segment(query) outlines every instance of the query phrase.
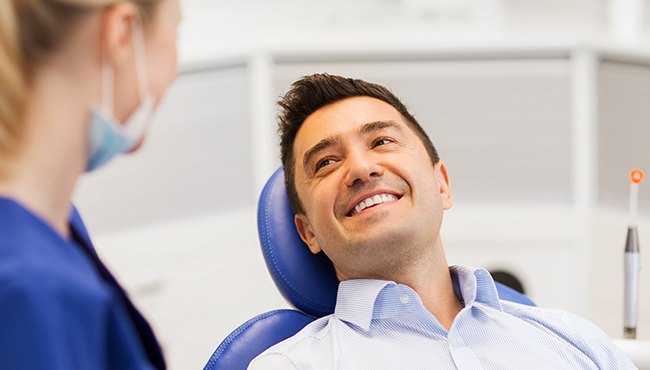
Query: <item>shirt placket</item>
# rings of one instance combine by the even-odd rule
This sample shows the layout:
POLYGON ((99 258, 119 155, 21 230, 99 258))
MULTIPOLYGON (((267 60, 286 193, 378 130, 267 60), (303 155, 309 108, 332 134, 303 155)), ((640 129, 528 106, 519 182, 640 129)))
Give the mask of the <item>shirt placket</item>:
POLYGON ((458 329, 458 325, 463 325, 463 321, 471 320, 472 315, 470 313, 473 305, 464 308, 459 314, 458 319, 450 329, 447 335, 447 340, 451 356, 457 368, 461 370, 485 369, 477 354, 469 347, 458 329))

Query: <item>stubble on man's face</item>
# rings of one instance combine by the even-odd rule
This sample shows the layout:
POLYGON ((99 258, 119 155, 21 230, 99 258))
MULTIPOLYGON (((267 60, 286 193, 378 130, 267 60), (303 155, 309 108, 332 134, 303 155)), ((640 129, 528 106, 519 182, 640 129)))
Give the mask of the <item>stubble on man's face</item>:
POLYGON ((356 97, 343 100, 320 109, 309 117, 299 131, 294 142, 296 170, 296 187, 305 209, 302 219, 313 236, 308 238, 301 234, 313 251, 322 250, 333 262, 341 278, 384 278, 397 273, 439 242, 439 232, 444 206, 440 193, 439 177, 420 139, 407 124, 402 116, 390 105, 377 99, 366 97, 356 97), (304 164, 305 154, 324 140, 333 142, 304 164), (357 206, 368 199, 378 199, 377 204, 366 204, 362 210, 357 206), (368 125, 377 122, 388 123, 377 129, 367 130, 368 125))

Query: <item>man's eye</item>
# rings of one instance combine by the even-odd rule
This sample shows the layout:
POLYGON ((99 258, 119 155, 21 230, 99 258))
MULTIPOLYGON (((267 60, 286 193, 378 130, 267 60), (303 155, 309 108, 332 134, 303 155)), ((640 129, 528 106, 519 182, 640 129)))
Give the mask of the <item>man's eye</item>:
POLYGON ((389 144, 395 142, 391 139, 387 138, 380 138, 376 140, 375 140, 372 145, 373 148, 379 146, 389 144))
POLYGON ((325 158, 317 162, 316 167, 316 171, 320 170, 322 168, 335 162, 332 158, 325 158))

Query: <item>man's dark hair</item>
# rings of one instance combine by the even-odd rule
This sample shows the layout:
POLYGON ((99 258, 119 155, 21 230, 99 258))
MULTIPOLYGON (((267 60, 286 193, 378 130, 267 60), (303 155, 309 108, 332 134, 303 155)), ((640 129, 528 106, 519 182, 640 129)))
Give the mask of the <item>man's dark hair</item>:
POLYGON ((403 103, 389 90, 383 86, 361 80, 326 74, 315 74, 301 78, 292 84, 291 88, 278 102, 280 109, 278 120, 278 130, 280 138, 281 160, 284 168, 285 180, 285 185, 292 210, 295 214, 305 213, 298 195, 295 184, 295 170, 293 144, 298 131, 306 119, 314 112, 325 106, 351 97, 364 96, 376 98, 389 104, 397 110, 406 120, 408 124, 425 146, 433 165, 440 161, 437 152, 429 137, 416 120, 407 110, 403 103))

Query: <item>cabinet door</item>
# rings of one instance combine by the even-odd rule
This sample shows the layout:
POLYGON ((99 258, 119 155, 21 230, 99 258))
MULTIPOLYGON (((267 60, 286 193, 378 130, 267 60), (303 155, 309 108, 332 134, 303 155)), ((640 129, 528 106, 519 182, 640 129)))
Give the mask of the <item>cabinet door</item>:
MULTIPOLYGON (((629 171, 633 168, 641 168, 650 172, 650 65, 636 65, 623 62, 605 61, 600 66, 598 84, 599 88, 598 135, 599 156, 598 161, 598 187, 599 202, 603 205, 627 211, 629 197, 629 171)), ((650 194, 646 180, 640 189, 639 208, 641 212, 650 210, 650 194)))

